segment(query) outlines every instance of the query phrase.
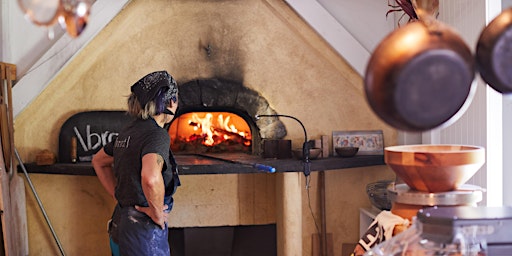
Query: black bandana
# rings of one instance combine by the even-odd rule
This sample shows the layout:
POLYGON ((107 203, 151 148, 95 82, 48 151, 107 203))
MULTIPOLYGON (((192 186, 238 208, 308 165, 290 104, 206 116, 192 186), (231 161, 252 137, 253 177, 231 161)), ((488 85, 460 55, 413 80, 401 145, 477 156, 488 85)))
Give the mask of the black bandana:
POLYGON ((154 99, 159 90, 163 87, 169 87, 169 89, 164 97, 164 101, 170 100, 173 96, 175 97, 178 90, 176 81, 173 78, 167 71, 156 71, 145 76, 131 86, 131 90, 135 95, 140 104, 142 108, 149 102, 154 99))

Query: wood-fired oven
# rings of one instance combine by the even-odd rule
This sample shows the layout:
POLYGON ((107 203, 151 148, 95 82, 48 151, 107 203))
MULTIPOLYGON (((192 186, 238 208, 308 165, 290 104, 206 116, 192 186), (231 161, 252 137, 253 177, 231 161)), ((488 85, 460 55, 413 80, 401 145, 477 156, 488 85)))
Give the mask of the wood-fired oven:
POLYGON ((177 116, 170 126, 169 131, 172 139, 171 146, 174 152, 199 153, 242 152, 257 155, 261 154, 261 139, 282 139, 286 134, 286 130, 283 124, 276 118, 257 120, 253 117, 258 114, 272 114, 276 113, 259 93, 246 87, 238 82, 221 79, 208 79, 206 80, 194 80, 181 84, 179 88, 179 108, 177 112, 177 116))

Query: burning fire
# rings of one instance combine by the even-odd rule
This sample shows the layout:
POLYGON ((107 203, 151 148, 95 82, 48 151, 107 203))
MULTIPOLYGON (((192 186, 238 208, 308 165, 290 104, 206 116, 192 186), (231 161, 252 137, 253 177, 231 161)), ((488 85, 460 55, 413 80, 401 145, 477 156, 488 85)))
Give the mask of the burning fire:
MULTIPOLYGON (((215 112, 211 113, 201 112, 195 112, 182 115, 172 123, 169 131, 172 138, 177 138, 174 144, 181 144, 180 147, 185 147, 184 143, 189 147, 193 145, 205 147, 236 147, 236 145, 246 148, 251 146, 252 139, 249 126, 243 118, 228 112, 215 112), (172 134, 178 135, 173 136, 172 134)), ((176 150, 176 145, 172 150, 176 150)))
POLYGON ((230 124, 230 115, 225 118, 222 113, 217 116, 217 121, 215 124, 213 121, 213 113, 206 113, 205 118, 200 118, 197 113, 193 113, 192 118, 188 123, 193 127, 194 131, 201 130, 201 135, 204 139, 204 145, 208 146, 212 146, 217 144, 223 141, 231 139, 232 135, 238 134, 243 139, 243 144, 249 147, 251 142, 250 134, 248 138, 248 133, 242 131, 238 131, 234 124, 230 124))

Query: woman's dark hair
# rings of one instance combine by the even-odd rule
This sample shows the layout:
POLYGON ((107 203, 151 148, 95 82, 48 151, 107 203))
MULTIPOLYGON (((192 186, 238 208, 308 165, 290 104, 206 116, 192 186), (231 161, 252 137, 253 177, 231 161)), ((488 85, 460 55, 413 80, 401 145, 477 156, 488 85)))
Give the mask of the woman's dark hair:
POLYGON ((171 99, 171 97, 169 97, 168 93, 170 89, 169 87, 162 87, 157 93, 154 100, 155 104, 155 114, 160 114, 169 106, 171 99))

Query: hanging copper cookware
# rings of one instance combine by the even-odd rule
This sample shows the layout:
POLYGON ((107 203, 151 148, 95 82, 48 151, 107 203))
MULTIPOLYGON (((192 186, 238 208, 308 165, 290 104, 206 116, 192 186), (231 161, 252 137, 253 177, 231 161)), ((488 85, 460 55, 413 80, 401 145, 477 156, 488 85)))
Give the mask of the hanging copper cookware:
POLYGON ((39 26, 50 26, 54 25, 57 21, 59 14, 59 10, 60 0, 48 0, 44 1, 34 0, 18 0, 19 7, 20 7, 26 18, 36 25, 39 26))
POLYGON ((470 49, 455 31, 448 26, 436 20, 432 16, 419 12, 424 18, 401 27, 393 31, 377 46, 368 63, 364 80, 366 96, 370 106, 379 117, 390 125, 400 130, 413 131, 424 131, 448 124, 457 119, 474 91, 475 61, 470 49))
POLYGON ((59 18, 59 22, 62 28, 66 29, 69 35, 74 38, 78 37, 84 30, 88 22, 88 18, 90 13, 91 3, 92 0, 82 0, 78 1, 74 0, 61 0, 61 15, 59 18))
POLYGON ((504 11, 495 18, 485 27, 481 33, 477 44, 476 53, 476 61, 478 70, 483 80, 498 92, 506 94, 512 93, 512 8, 511 8, 504 11))
POLYGON ((19 5, 26 18, 37 26, 52 27, 57 21, 61 26, 62 28, 66 30, 71 37, 76 38, 83 32, 87 24, 91 6, 95 0, 47 0, 43 1, 39 0, 18 0, 19 5))

